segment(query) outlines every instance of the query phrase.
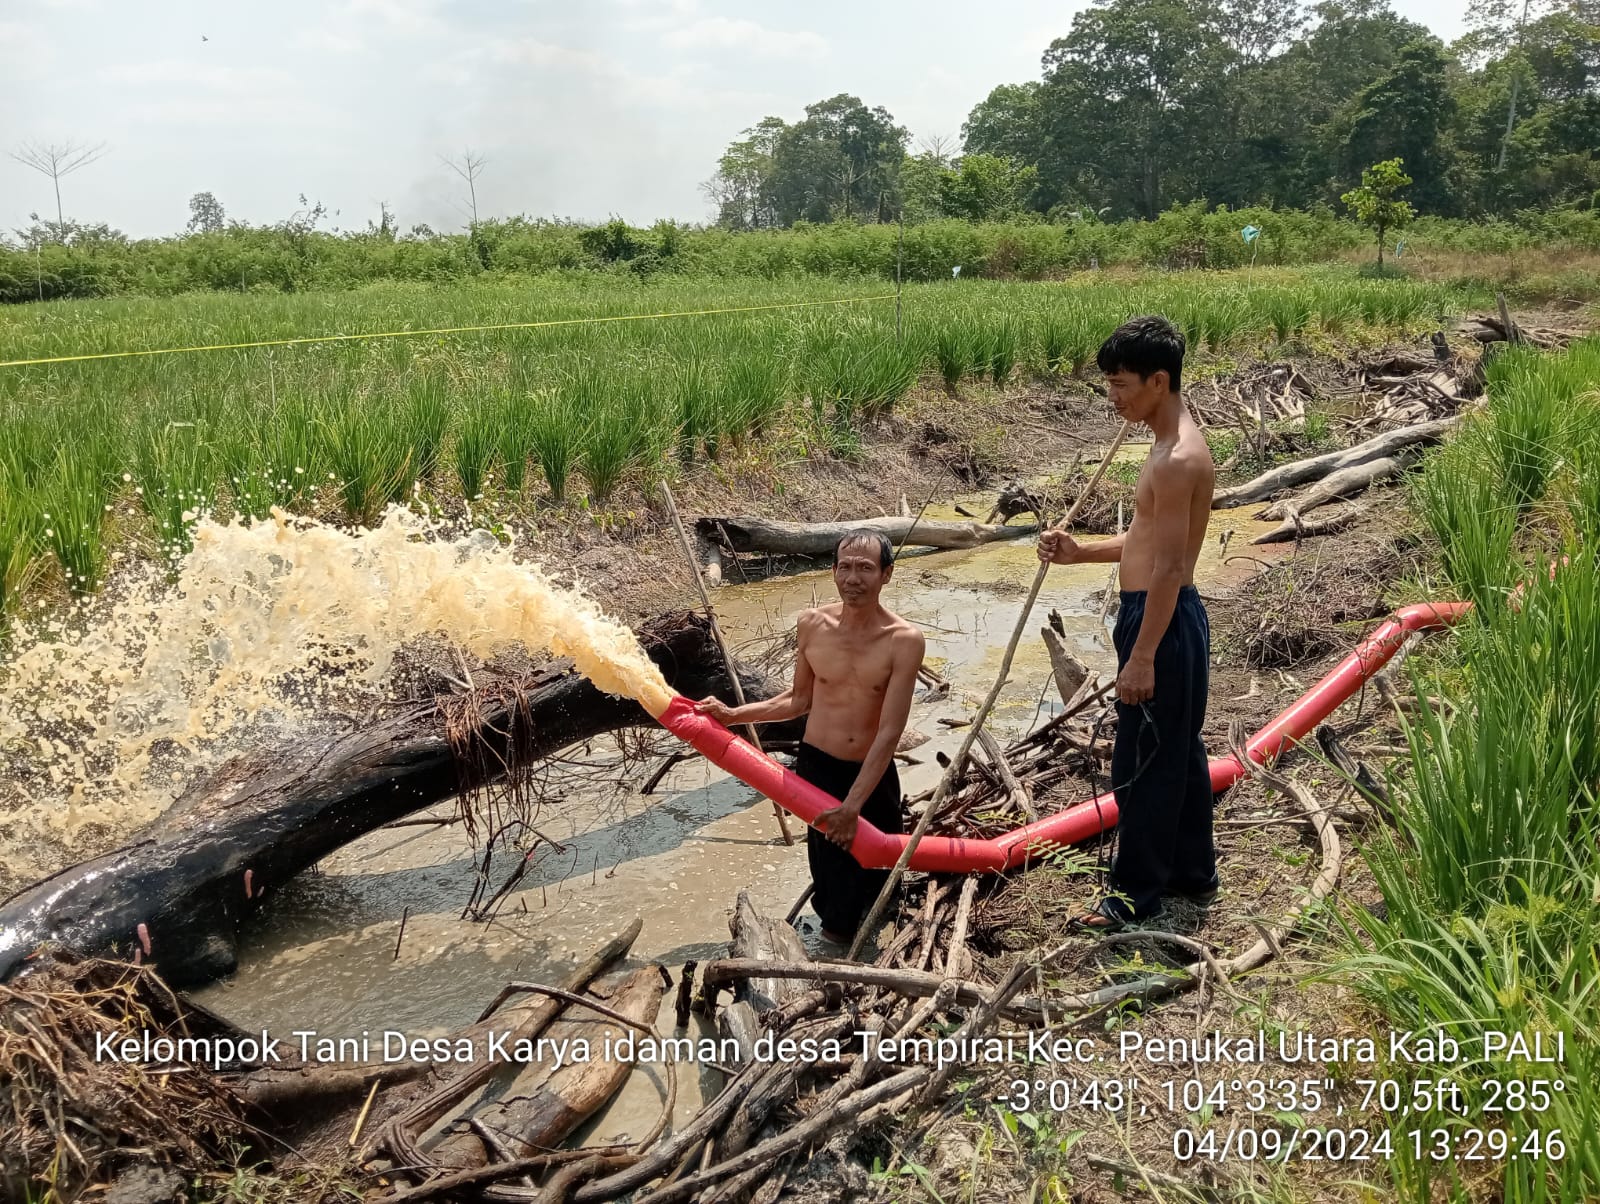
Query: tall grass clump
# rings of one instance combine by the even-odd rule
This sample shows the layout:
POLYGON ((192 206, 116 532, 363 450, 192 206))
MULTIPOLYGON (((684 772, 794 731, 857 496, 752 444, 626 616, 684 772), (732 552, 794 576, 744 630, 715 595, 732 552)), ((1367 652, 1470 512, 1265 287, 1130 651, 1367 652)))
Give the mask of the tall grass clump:
POLYGON ((5 616, 16 604, 29 584, 38 566, 40 527, 37 515, 30 504, 30 497, 13 477, 13 470, 4 462, 0 460, 0 626, 4 623, 5 616))
POLYGON ((748 436, 759 440, 764 436, 773 420, 783 409, 787 377, 786 365, 771 355, 747 355, 731 361, 724 370, 721 390, 726 399, 737 440, 748 436))
POLYGON ((987 331, 984 337, 984 352, 979 366, 987 371, 996 385, 1003 385, 1007 383, 1015 369, 1018 357, 1020 333, 1016 323, 1005 319, 987 331))
POLYGON ((467 407, 457 428, 454 449, 454 465, 458 484, 464 497, 469 503, 482 498, 500 445, 500 422, 503 410, 485 399, 475 399, 467 407))
POLYGON ((583 438, 582 418, 570 395, 563 390, 545 390, 531 396, 528 415, 530 447, 533 457, 537 461, 553 501, 560 503, 565 500, 569 481, 583 438))
POLYGON ((896 405, 916 383, 920 365, 920 351, 914 346, 887 338, 865 353, 861 370, 862 374, 861 403, 866 417, 875 419, 891 413, 896 405))
POLYGON ((39 517, 40 535, 60 566, 69 589, 76 594, 89 593, 98 587, 103 575, 106 559, 103 535, 106 488, 104 477, 92 457, 75 455, 64 447, 59 450, 54 470, 43 490, 42 499, 44 508, 39 517))
POLYGON ((324 458, 334 478, 346 517, 357 525, 372 526, 388 503, 404 500, 414 479, 411 470, 411 449, 401 428, 376 409, 348 396, 321 420, 324 458))
POLYGON ((418 480, 431 481, 441 460, 450 422, 450 410, 447 381, 440 373, 424 370, 413 374, 407 382, 407 397, 405 419, 411 450, 412 471, 418 480))
POLYGON ((954 396, 961 378, 965 376, 981 353, 976 345, 979 341, 966 321, 947 319, 936 331, 933 341, 933 350, 940 377, 948 391, 954 396))
POLYGON ((202 424, 192 421, 171 421, 148 428, 139 446, 136 478, 144 507, 154 523, 161 555, 172 561, 182 556, 192 549, 192 530, 200 515, 210 510, 216 467, 215 448, 207 441, 202 424))
POLYGON ((1490 469, 1491 439, 1474 424, 1461 432, 1453 443, 1434 455, 1414 479, 1411 495, 1413 504, 1439 542, 1441 561, 1447 578, 1463 597, 1481 607, 1502 604, 1514 573, 1512 557, 1518 526, 1518 506, 1502 492, 1499 480, 1490 469))
POLYGON ((1497 358, 1487 372, 1489 420, 1482 424, 1493 459, 1493 465, 1510 500, 1521 509, 1542 501, 1558 462, 1569 447, 1566 432, 1571 406, 1581 382, 1571 370, 1574 361, 1564 358, 1556 364, 1539 362, 1538 354, 1530 349, 1511 348, 1497 358))
POLYGON ((703 440, 709 458, 717 459, 718 445, 716 383, 713 371, 699 354, 692 354, 673 365, 671 387, 676 429, 678 456, 685 466, 693 464, 699 447, 703 440))
MULTIPOLYGON (((1482 1058, 1482 1036, 1488 1031, 1565 1036, 1566 1063, 1550 1070, 1564 1085, 1541 1114, 1440 1118, 1440 1125, 1493 1124, 1507 1128, 1515 1153, 1526 1132, 1560 1130, 1566 1149, 1560 1161, 1528 1156, 1498 1161, 1493 1197, 1514 1204, 1600 1199, 1600 1056, 1600 678, 1600 573, 1593 534, 1600 525, 1600 492, 1587 475, 1592 436, 1578 436, 1581 455, 1563 506, 1517 505, 1542 500, 1570 428, 1549 420, 1538 384, 1587 408, 1583 424, 1592 426, 1595 404, 1572 381, 1594 349, 1578 348, 1566 356, 1506 361, 1490 381, 1505 392, 1422 474, 1422 513, 1444 548, 1444 570, 1476 606, 1459 624, 1453 658, 1428 674, 1413 670, 1419 717, 1406 728, 1408 763, 1390 782, 1395 827, 1377 830, 1364 851, 1385 904, 1381 912, 1358 908, 1344 930, 1352 945, 1341 969, 1395 1029, 1441 1029, 1460 1042, 1467 1057, 1449 1068, 1473 1098, 1482 1098, 1482 1079, 1524 1077, 1525 1066, 1482 1058), (1539 549, 1522 564, 1521 547, 1539 549), (1464 483, 1475 469, 1480 487, 1464 483)), ((1388 1164, 1400 1199, 1418 1202, 1469 1197, 1451 1167, 1408 1158, 1388 1164)), ((1409 1120, 1395 1118, 1397 1150, 1409 1120)))
POLYGON ((577 455, 578 464, 586 480, 590 499, 597 503, 606 503, 633 463, 638 446, 640 414, 637 407, 629 404, 629 390, 623 382, 591 363, 585 362, 572 373, 568 381, 571 410, 587 416, 577 455))
POLYGON ((507 390, 500 399, 498 420, 500 428, 498 450, 502 473, 501 484, 508 493, 521 493, 525 489, 527 468, 534 451, 535 403, 532 397, 518 390, 507 390))
POLYGON ((302 505, 314 490, 321 473, 319 418, 316 407, 300 396, 282 401, 267 419, 262 438, 262 457, 275 504, 286 509, 302 505))

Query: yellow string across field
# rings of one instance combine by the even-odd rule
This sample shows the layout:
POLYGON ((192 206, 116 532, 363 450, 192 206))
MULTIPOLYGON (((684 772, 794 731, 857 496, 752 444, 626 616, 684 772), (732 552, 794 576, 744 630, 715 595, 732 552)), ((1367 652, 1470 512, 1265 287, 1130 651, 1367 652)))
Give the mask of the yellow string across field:
POLYGON ((891 300, 895 294, 714 309, 556 319, 542 321, 444 328, 311 336, 211 345, 119 351, 0 361, 0 368, 46 365, 73 362, 216 351, 394 338, 540 328, 757 312, 891 300))

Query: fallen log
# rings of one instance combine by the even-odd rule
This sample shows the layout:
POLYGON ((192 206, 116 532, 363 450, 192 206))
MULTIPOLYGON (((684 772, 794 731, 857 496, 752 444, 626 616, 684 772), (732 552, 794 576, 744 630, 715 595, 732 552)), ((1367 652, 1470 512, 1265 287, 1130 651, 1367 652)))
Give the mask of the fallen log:
POLYGON ((1311 510, 1353 493, 1361 492, 1377 482, 1399 473, 1407 465, 1405 460, 1392 456, 1368 461, 1341 469, 1323 478, 1304 493, 1294 498, 1276 503, 1262 512, 1260 518, 1267 520, 1280 520, 1288 516, 1291 510, 1302 517, 1311 510))
MULTIPOLYGON (((740 890, 737 896, 734 913, 729 922, 731 937, 731 956, 735 958, 785 962, 809 961, 809 955, 794 928, 785 920, 764 915, 755 907, 748 890, 740 890)), ((796 981, 779 978, 753 978, 743 980, 735 993, 737 998, 749 1004, 757 1014, 791 1002, 805 992, 805 987, 796 981)))
MULTIPOLYGON (((446 1067, 416 1063, 429 1073, 420 1086, 408 1094, 397 1091, 386 1092, 369 1130, 377 1135, 363 1152, 364 1162, 374 1156, 380 1147, 386 1148, 398 1164, 416 1164, 422 1161, 416 1139, 450 1113, 499 1069, 490 1056, 489 1041, 494 1034, 510 1033, 501 1044, 512 1049, 518 1040, 535 1039, 562 1013, 563 1001, 543 995, 529 994, 500 1010, 510 991, 503 991, 477 1022, 457 1035, 473 1042, 473 1058, 453 1076, 446 1067)), ((560 983, 563 990, 578 993, 627 954, 642 929, 642 919, 637 917, 625 931, 602 946, 560 983)))
MULTIPOLYGON (((539 1063, 513 1085, 516 1094, 475 1112, 474 1116, 513 1157, 527 1157, 553 1149, 613 1096, 632 1071, 633 1061, 604 1056, 607 1048, 615 1049, 620 1038, 637 1035, 637 1030, 607 1016, 570 1004, 546 1032, 551 1043, 588 1041, 589 1058, 567 1062, 558 1069, 553 1061, 539 1063)), ((647 965, 629 974, 604 1001, 607 1006, 647 1030, 653 1026, 665 988, 659 968, 647 965)), ((499 1160, 471 1127, 449 1133, 426 1155, 436 1167, 461 1170, 499 1160)))
POLYGON ((1344 530, 1373 508, 1370 504, 1359 504, 1346 507, 1340 513, 1309 522, 1302 521, 1297 509, 1288 513, 1279 527, 1258 536, 1250 542, 1254 545, 1262 545, 1300 540, 1306 538, 1335 534, 1344 530))
POLYGON ((1088 668, 1066 648, 1064 641, 1052 626, 1041 627, 1041 635, 1045 643, 1051 664, 1053 677, 1064 705, 1070 704, 1088 677, 1088 668))
POLYGON ((1214 492, 1212 509, 1232 508, 1267 499, 1289 488, 1325 477, 1331 473, 1376 459, 1392 456, 1401 449, 1440 439, 1459 419, 1453 416, 1420 423, 1386 432, 1346 450, 1329 453, 1278 466, 1241 485, 1214 492))
POLYGON ((895 516, 836 522, 798 523, 747 516, 733 517, 703 517, 696 520, 696 530, 708 539, 719 530, 724 531, 734 552, 817 557, 831 556, 840 538, 849 532, 862 529, 884 533, 895 545, 906 544, 946 549, 966 549, 999 540, 1015 538, 1037 531, 1036 524, 1007 525, 941 521, 895 516))
MULTIPOLYGON (((474 738, 482 754, 465 763, 453 750, 438 709, 429 705, 349 735, 320 741, 290 756, 282 752, 235 760, 182 796, 167 813, 121 848, 60 871, 13 896, 0 907, 0 982, 18 970, 42 945, 59 944, 87 954, 140 958, 158 965, 164 978, 178 987, 209 981, 235 969, 239 927, 286 880, 367 832, 576 743, 607 731, 654 722, 635 701, 605 694, 575 673, 550 670, 500 701, 483 703, 474 738)), ((639 633, 642 642, 674 688, 695 697, 713 693, 732 702, 732 685, 704 620, 688 615, 664 616, 639 633)), ((740 670, 747 698, 767 698, 774 692, 763 676, 740 670)))

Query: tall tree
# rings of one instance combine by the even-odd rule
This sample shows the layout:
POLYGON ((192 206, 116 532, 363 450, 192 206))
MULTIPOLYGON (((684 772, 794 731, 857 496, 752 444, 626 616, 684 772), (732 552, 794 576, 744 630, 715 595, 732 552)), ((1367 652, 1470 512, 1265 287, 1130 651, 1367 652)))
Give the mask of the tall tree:
POLYGON ((1324 0, 1311 8, 1313 22, 1308 32, 1258 70, 1247 93, 1251 103, 1242 134, 1242 173, 1255 177, 1258 196, 1296 207, 1336 199, 1342 188, 1341 142, 1331 124, 1355 94, 1391 69, 1402 47, 1430 35, 1425 27, 1397 16, 1386 0, 1324 0))
POLYGON ((767 116, 755 126, 742 131, 743 137, 730 144, 719 160, 717 172, 701 187, 717 208, 717 223, 731 229, 754 229, 770 227, 777 223, 772 201, 774 154, 779 138, 787 127, 782 118, 767 116))
POLYGON ((95 162, 107 152, 105 144, 87 146, 74 142, 60 143, 26 143, 10 155, 14 160, 50 178, 53 186, 57 208, 57 226, 65 230, 66 224, 63 213, 60 183, 61 179, 95 162))
POLYGON ((1044 135, 1041 102, 1042 84, 1036 80, 1020 84, 998 86, 973 108, 961 130, 964 152, 1000 156, 1021 163, 1037 163, 1043 152, 1044 135))
POLYGON ((476 192, 476 181, 480 177, 487 162, 485 157, 469 148, 462 151, 460 155, 455 157, 441 157, 440 162, 460 177, 467 186, 471 226, 476 227, 479 220, 476 192))
POLYGON ((226 215, 223 207, 211 191, 204 191, 194 194, 189 201, 190 217, 185 229, 187 233, 214 233, 222 231, 226 224, 226 215))
POLYGON ((808 106, 805 119, 781 130, 773 150, 772 197, 777 219, 784 225, 803 219, 817 221, 832 219, 882 221, 892 218, 897 179, 909 135, 882 106, 869 110, 857 96, 841 94, 808 106))
POLYGON ((1347 178, 1355 178, 1365 165, 1382 160, 1401 159, 1415 184, 1412 196, 1424 210, 1442 215, 1458 212, 1461 202, 1453 179, 1455 151, 1448 130, 1457 108, 1446 74, 1450 62, 1438 40, 1429 38, 1404 47, 1392 69, 1359 92, 1335 122, 1342 131, 1343 165, 1347 178))
POLYGON ((1096 7, 1078 14, 1067 37, 1055 40, 1044 54, 1045 80, 1041 97, 1047 146, 1039 164, 1042 178, 1058 193, 1100 186, 1116 209, 1154 218, 1171 198, 1188 190, 1196 165, 1213 152, 1209 136, 1221 111, 1229 52, 1222 35, 1223 10, 1211 0, 1100 0, 1096 7))

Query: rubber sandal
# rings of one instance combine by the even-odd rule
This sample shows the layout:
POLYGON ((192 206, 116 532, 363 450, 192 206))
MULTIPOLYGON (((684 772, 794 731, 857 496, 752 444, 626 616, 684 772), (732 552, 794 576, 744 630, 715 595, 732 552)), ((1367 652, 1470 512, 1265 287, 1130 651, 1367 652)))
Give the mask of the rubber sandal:
POLYGON ((1088 911, 1069 920, 1067 924, 1067 931, 1074 934, 1085 935, 1099 935, 1122 932, 1129 921, 1108 911, 1107 901, 1103 900, 1088 911))

